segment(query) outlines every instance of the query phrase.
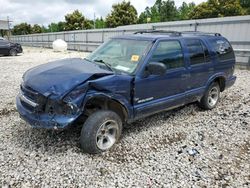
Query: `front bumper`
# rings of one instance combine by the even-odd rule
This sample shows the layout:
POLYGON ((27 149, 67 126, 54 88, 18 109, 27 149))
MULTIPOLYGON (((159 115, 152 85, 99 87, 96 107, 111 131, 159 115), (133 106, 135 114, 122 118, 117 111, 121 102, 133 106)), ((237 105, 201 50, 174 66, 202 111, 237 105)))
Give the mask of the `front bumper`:
POLYGON ((20 46, 18 47, 16 47, 17 53, 22 53, 23 51, 22 47, 20 46))
POLYGON ((225 86, 225 90, 226 89, 234 85, 235 82, 237 77, 235 76, 231 76, 230 78, 226 80, 225 86))
POLYGON ((55 115, 51 116, 51 115, 45 113, 41 113, 33 112, 27 109, 22 105, 21 100, 21 94, 19 94, 16 98, 16 106, 21 118, 31 125, 31 126, 35 128, 52 129, 64 129, 68 127, 74 123, 76 119, 80 116, 80 113, 78 114, 68 116, 66 115, 55 115))

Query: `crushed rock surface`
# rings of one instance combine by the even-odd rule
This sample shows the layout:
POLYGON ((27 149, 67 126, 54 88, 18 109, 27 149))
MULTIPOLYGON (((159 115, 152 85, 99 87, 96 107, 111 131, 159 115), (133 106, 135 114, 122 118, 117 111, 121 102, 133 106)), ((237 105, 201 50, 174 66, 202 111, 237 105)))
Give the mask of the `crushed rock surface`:
POLYGON ((250 72, 245 70, 236 70, 237 80, 234 86, 222 93, 220 102, 216 108, 210 111, 204 111, 198 108, 195 103, 167 112, 157 114, 136 122, 124 128, 121 141, 110 151, 99 155, 83 154, 79 148, 80 126, 62 132, 34 129, 20 119, 15 106, 15 96, 17 95, 22 78, 22 74, 28 69, 40 64, 57 59, 87 56, 82 52, 72 52, 56 53, 49 49, 29 48, 24 48, 24 53, 16 57, 0 57, 0 178, 0 187, 121 187, 244 187, 250 187, 250 181, 250 72))

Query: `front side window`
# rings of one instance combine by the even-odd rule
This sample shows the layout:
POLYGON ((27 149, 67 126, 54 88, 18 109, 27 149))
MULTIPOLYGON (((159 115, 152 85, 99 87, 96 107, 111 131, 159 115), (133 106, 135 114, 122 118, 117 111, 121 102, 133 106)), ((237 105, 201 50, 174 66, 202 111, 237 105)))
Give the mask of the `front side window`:
POLYGON ((184 67, 183 55, 182 48, 179 42, 174 40, 172 41, 160 41, 158 45, 153 53, 152 58, 151 56, 150 62, 159 62, 164 63, 167 69, 172 69, 182 67, 184 67))
POLYGON ((95 51, 86 58, 87 59, 93 62, 104 62, 110 66, 113 70, 115 70, 128 73, 133 73, 141 60, 145 56, 149 49, 152 44, 152 41, 135 40, 123 39, 111 39, 111 40, 107 42, 102 45, 95 51))

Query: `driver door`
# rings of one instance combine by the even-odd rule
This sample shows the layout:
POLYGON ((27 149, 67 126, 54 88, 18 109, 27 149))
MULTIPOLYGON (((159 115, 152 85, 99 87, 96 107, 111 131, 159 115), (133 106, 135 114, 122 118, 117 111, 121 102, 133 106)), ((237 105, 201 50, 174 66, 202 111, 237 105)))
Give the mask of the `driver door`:
POLYGON ((172 107, 181 105, 185 103, 185 93, 187 82, 186 84, 187 70, 184 61, 184 57, 182 48, 181 44, 179 40, 167 40, 165 41, 159 41, 154 49, 152 54, 147 63, 154 62, 159 62, 165 64, 167 71, 162 75, 150 75, 139 77, 138 75, 135 79, 134 106, 134 110, 136 119, 142 117, 167 109, 172 107))

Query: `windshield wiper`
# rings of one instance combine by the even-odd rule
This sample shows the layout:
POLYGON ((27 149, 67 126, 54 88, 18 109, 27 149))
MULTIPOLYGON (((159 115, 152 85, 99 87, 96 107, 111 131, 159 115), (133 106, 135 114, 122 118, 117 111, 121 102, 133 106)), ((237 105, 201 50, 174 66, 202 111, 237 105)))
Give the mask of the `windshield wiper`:
POLYGON ((96 62, 104 64, 105 66, 109 68, 109 70, 112 70, 110 71, 115 72, 111 65, 107 63, 101 59, 95 59, 94 62, 96 62))

